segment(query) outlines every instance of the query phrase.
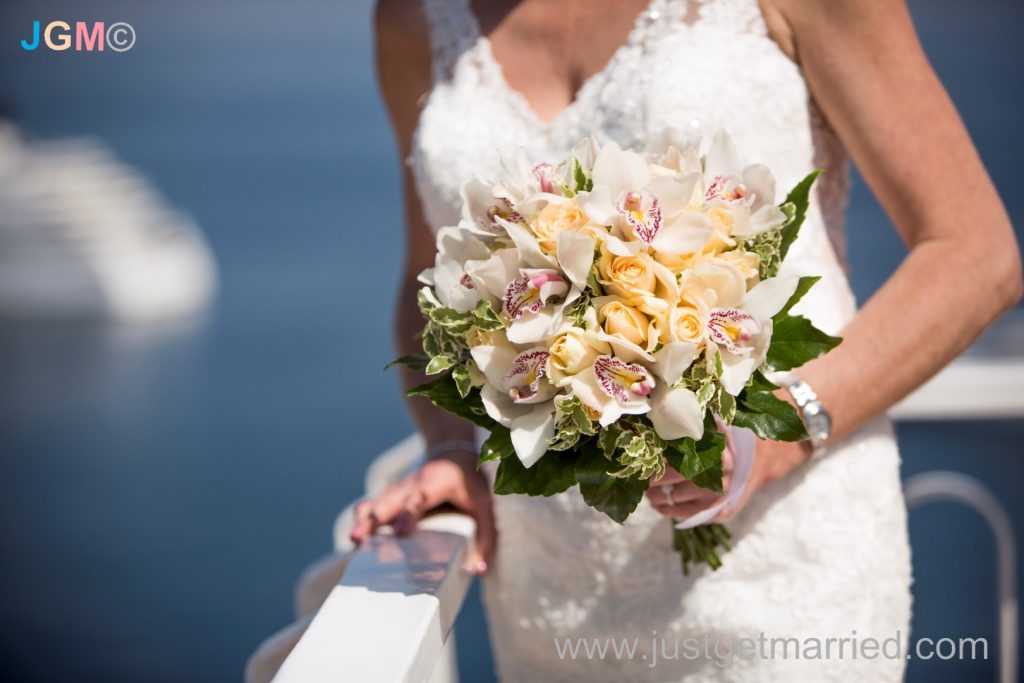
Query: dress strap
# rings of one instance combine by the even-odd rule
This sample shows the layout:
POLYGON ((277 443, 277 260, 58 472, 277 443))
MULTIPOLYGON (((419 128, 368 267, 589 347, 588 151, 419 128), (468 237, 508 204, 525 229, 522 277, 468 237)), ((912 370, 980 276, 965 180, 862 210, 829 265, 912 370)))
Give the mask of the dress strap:
POLYGON ((421 0, 421 5, 426 21, 432 53, 432 71, 434 83, 450 79, 455 65, 461 55, 473 46, 479 37, 479 27, 470 5, 470 0, 421 0))

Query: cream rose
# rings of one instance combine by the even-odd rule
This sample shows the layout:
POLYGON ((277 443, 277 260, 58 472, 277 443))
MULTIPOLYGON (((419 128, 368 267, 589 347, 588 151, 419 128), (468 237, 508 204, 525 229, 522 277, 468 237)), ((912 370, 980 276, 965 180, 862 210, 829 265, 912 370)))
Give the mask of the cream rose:
POLYGON ((568 199, 564 201, 549 201, 530 224, 530 228, 537 238, 542 250, 546 253, 552 253, 556 251, 558 235, 564 231, 580 231, 588 224, 588 218, 580 209, 574 200, 568 199))
POLYGON ((634 256, 617 256, 607 251, 603 251, 599 264, 599 272, 601 276, 601 281, 608 293, 627 299, 654 294, 658 283, 650 256, 645 253, 640 253, 634 256))
POLYGON ((707 334, 707 327, 709 319, 709 311, 700 299, 695 299, 696 306, 678 306, 671 311, 669 318, 671 338, 675 341, 692 343, 698 345, 702 344, 707 334))
POLYGON ((690 270, 684 272, 682 277, 680 301, 685 305, 694 305, 699 298, 709 309, 717 307, 722 308, 736 307, 742 302, 747 290, 747 283, 741 271, 734 264, 724 261, 716 260, 701 263, 690 270))
POLYGON ((579 328, 571 328, 555 339, 549 350, 548 371, 549 377, 555 385, 561 387, 571 382, 571 378, 591 366, 598 355, 609 352, 608 345, 598 341, 584 330, 579 328))
POLYGON ((618 336, 640 347, 645 347, 649 337, 650 322, 647 316, 634 308, 618 301, 613 301, 604 305, 598 312, 599 323, 607 334, 618 336))

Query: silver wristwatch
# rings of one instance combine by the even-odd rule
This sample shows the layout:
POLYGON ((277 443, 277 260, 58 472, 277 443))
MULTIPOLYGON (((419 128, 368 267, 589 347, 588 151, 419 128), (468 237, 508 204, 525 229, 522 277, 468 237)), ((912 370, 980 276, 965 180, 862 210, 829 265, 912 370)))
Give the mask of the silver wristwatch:
POLYGON ((810 385, 791 372, 782 372, 771 375, 769 379, 788 391, 796 404, 813 448, 814 455, 818 455, 826 446, 832 431, 832 423, 831 416, 810 385))

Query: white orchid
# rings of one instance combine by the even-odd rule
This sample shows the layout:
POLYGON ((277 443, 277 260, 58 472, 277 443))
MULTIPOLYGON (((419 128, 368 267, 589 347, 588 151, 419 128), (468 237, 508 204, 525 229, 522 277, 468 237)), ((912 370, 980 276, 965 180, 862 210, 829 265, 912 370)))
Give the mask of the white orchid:
POLYGON ((435 259, 435 266, 420 273, 419 281, 433 288, 438 299, 443 305, 462 312, 472 310, 481 299, 481 294, 468 271, 473 269, 483 259, 487 259, 490 253, 486 245, 468 231, 454 227, 445 227, 438 231, 436 238, 437 253, 435 259))
POLYGON ((491 239, 504 233, 495 219, 501 218, 515 222, 523 220, 515 208, 513 201, 501 188, 496 188, 494 184, 475 177, 461 187, 462 217, 460 227, 484 239, 491 239))
POLYGON ((524 226, 499 219, 500 223, 516 246, 520 263, 504 272, 505 282, 502 309, 511 321, 507 329, 509 341, 518 344, 538 343, 553 335, 563 323, 563 313, 567 306, 576 300, 584 289, 594 259, 595 241, 593 237, 584 233, 564 232, 558 234, 556 255, 545 254, 535 237, 524 226))
POLYGON ((654 371, 664 382, 655 387, 651 397, 652 407, 647 416, 660 437, 669 441, 687 437, 699 440, 703 434, 704 411, 694 392, 686 388, 674 386, 693 362, 699 349, 696 343, 674 341, 666 344, 654 353, 655 360, 654 371))
POLYGON ((615 143, 609 143, 602 148, 595 161, 593 171, 593 190, 581 193, 576 197, 580 207, 594 223, 614 227, 616 234, 608 237, 608 248, 617 255, 631 255, 649 247, 666 254, 675 255, 697 251, 704 245, 711 233, 711 221, 689 205, 700 176, 699 172, 654 176, 646 160, 637 153, 620 149, 615 143))
POLYGON ((704 202, 706 206, 725 208, 732 215, 732 236, 746 238, 779 227, 787 220, 786 214, 775 205, 775 180, 768 168, 761 164, 743 165, 740 161, 731 137, 723 131, 715 137, 706 156, 704 175, 704 202))
POLYGON ((600 414, 599 423, 603 426, 608 426, 624 415, 633 414, 643 414, 651 410, 648 398, 656 383, 652 373, 640 363, 628 363, 614 356, 602 355, 596 359, 591 367, 575 376, 571 383, 572 392, 581 402, 600 414))
POLYGON ((796 290, 800 278, 793 276, 781 276, 764 280, 743 295, 740 299, 724 297, 709 312, 707 345, 720 353, 723 368, 720 380, 723 389, 735 396, 743 390, 755 370, 765 361, 773 330, 773 316, 781 310, 796 290))
POLYGON ((543 456, 554 433, 555 406, 552 400, 557 390, 548 379, 549 352, 544 348, 534 348, 519 352, 513 346, 499 344, 474 347, 471 352, 475 364, 485 375, 486 381, 481 390, 481 399, 489 416, 510 430, 513 447, 525 467, 529 468, 543 456))

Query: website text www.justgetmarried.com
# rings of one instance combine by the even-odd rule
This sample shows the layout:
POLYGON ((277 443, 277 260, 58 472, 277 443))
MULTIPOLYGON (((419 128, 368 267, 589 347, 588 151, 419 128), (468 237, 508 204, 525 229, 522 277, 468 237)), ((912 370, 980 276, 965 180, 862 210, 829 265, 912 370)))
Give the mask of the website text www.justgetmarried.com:
POLYGON ((683 660, 706 660, 721 668, 731 667, 737 659, 800 660, 912 659, 965 660, 987 660, 989 656, 988 640, 984 638, 934 638, 922 637, 908 642, 899 630, 890 638, 860 637, 855 630, 844 636, 828 637, 773 637, 761 632, 755 637, 718 637, 706 633, 700 636, 679 638, 661 637, 655 632, 647 642, 639 638, 554 638, 554 644, 558 657, 563 660, 608 660, 633 661, 653 668, 664 662, 683 660))

